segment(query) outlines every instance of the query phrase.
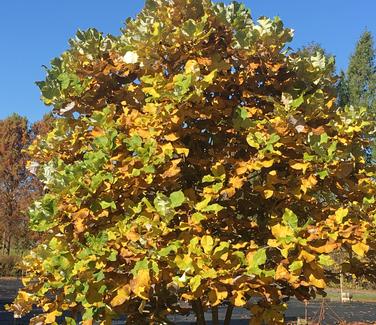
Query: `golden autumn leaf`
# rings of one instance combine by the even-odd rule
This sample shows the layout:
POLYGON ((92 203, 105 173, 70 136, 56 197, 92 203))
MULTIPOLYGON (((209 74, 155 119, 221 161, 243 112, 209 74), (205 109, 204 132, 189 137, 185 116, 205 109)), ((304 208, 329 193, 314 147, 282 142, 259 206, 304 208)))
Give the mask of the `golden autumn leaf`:
POLYGON ((179 139, 178 135, 174 133, 170 133, 172 134, 165 135, 164 137, 167 141, 171 141, 173 142, 179 139))
POLYGON ((50 312, 46 315, 45 322, 47 324, 52 324, 56 322, 56 318, 62 314, 62 313, 56 310, 54 310, 50 312))
POLYGON ((172 164, 162 175, 163 178, 173 177, 180 173, 180 167, 179 169, 178 165, 181 161, 181 159, 174 159, 176 160, 172 160, 171 163, 172 164))
POLYGON ((316 256, 315 255, 308 252, 304 250, 302 250, 299 255, 299 259, 303 260, 307 263, 309 263, 315 260, 316 256))
POLYGON ((291 276, 290 275, 289 271, 281 264, 280 263, 277 267, 275 274, 275 279, 278 280, 289 280, 291 276))
POLYGON ((214 242, 213 238, 209 235, 204 235, 201 239, 201 245, 203 248, 205 253, 208 254, 211 252, 214 246, 214 242))
POLYGON ((294 232, 293 231, 290 227, 281 225, 282 224, 277 224, 273 226, 272 225, 271 229, 273 236, 278 239, 279 238, 284 238, 288 236, 293 236, 294 232))
POLYGON ((291 165, 291 168, 297 170, 302 170, 302 171, 304 175, 307 169, 310 165, 310 163, 306 162, 308 163, 295 163, 291 165))
POLYGON ((266 199, 268 199, 273 196, 274 192, 273 190, 264 190, 263 192, 266 199))
POLYGON ((130 287, 132 291, 137 296, 143 299, 149 300, 148 292, 150 288, 150 273, 148 269, 140 269, 137 274, 130 282, 130 287))
POLYGON ((72 219, 73 217, 75 229, 77 233, 81 233, 85 231, 86 227, 85 223, 85 219, 89 216, 90 210, 85 208, 84 208, 73 214, 72 219))
POLYGON ((300 181, 302 182, 301 186, 301 190, 305 193, 310 189, 311 189, 317 184, 317 180, 315 176, 314 175, 310 175, 308 178, 304 178, 300 181))
POLYGON ((215 287, 209 291, 209 293, 208 297, 210 302, 212 306, 216 306, 222 303, 222 301, 226 299, 228 295, 228 293, 225 287, 215 287))
POLYGON ((131 290, 129 285, 127 284, 117 290, 116 295, 111 301, 111 306, 114 307, 121 305, 127 300, 131 297, 130 296, 131 290))
POLYGON ((361 242, 358 243, 353 245, 352 246, 352 250, 358 255, 362 257, 364 257, 365 253, 369 250, 369 246, 361 242))
POLYGON ((232 304, 237 307, 243 307, 247 302, 245 295, 244 297, 244 292, 240 291, 233 291, 233 297, 231 299, 232 304))
POLYGON ((345 216, 346 217, 348 215, 349 211, 347 208, 340 207, 340 208, 336 210, 335 215, 335 219, 338 224, 341 224, 345 216))
POLYGON ((177 154, 181 154, 185 156, 186 157, 188 157, 189 153, 189 149, 187 148, 179 147, 175 147, 175 150, 177 154))

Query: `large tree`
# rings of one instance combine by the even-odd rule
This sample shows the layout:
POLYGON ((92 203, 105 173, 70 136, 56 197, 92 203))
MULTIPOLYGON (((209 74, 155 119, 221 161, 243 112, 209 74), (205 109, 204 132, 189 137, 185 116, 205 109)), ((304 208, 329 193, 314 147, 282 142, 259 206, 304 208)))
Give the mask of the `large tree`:
POLYGON ((373 113, 376 108, 376 76, 375 53, 374 43, 372 34, 368 31, 365 31, 360 38, 356 46, 355 52, 353 54, 350 59, 347 74, 347 82, 348 88, 349 104, 360 107, 361 106, 369 108, 373 113))
POLYGON ((82 313, 85 325, 97 320, 109 325, 113 317, 126 314, 128 324, 166 324, 168 314, 185 312, 181 302, 185 301, 196 311, 198 324, 204 324, 203 311, 210 307, 216 320, 218 305, 227 300, 232 306, 246 306, 248 301, 253 316, 251 324, 283 324, 284 302, 294 296, 303 301, 323 292, 329 280, 335 280, 338 274, 330 272, 331 252, 344 251, 340 267, 349 272, 362 272, 369 276, 375 275, 371 257, 376 247, 373 242, 376 188, 374 168, 365 164, 363 150, 369 144, 360 134, 374 129, 364 112, 347 107, 338 112, 332 74, 334 60, 318 52, 308 53, 286 50, 293 31, 284 27, 279 18, 253 21, 248 10, 238 3, 227 5, 215 4, 208 0, 148 0, 144 9, 135 20, 129 20, 120 37, 106 36, 93 29, 79 33, 70 43, 70 49, 52 62, 45 81, 39 83, 44 99, 60 117, 56 119, 53 130, 36 141, 30 149, 33 164, 46 189, 46 195, 32 205, 30 212, 32 229, 42 232, 45 240, 24 260, 28 275, 23 281, 28 285, 20 292, 12 308, 18 316, 29 311, 32 305, 43 307, 44 313, 33 319, 32 324, 56 323, 58 315, 70 311, 66 323, 75 324, 72 314, 82 313))
POLYGON ((26 168, 26 155, 24 151, 30 144, 30 136, 27 119, 15 114, 5 119, 0 121, 0 213, 1 245, 3 254, 9 255, 12 246, 23 246, 28 237, 26 234, 28 229, 27 218, 24 213, 30 200, 30 193, 31 177, 26 168))
MULTIPOLYGON (((36 122, 30 126, 26 118, 13 114, 12 116, 0 121, 0 202, 1 206, 0 213, 1 245, 2 253, 9 255, 12 248, 15 248, 17 254, 28 249, 33 245, 36 238, 35 233, 29 230, 28 219, 26 212, 30 203, 42 194, 43 190, 43 184, 29 171, 27 166, 29 157, 25 151, 36 138, 46 134, 51 128, 53 118, 51 114, 46 115, 42 120, 36 122)), ((33 166, 30 166, 33 172, 33 166)))

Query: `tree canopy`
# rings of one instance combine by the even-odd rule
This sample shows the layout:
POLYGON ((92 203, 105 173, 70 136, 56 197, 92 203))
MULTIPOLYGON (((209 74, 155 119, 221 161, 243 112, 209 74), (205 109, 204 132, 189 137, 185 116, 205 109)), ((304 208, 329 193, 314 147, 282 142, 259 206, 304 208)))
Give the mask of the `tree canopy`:
POLYGON ((25 211, 30 203, 39 193, 39 181, 28 172, 26 166, 28 157, 24 150, 31 144, 31 135, 27 119, 16 114, 0 121, 0 203, 1 207, 0 212, 0 235, 1 241, 0 245, 3 255, 10 255, 13 249, 20 250, 29 248, 31 237, 28 228, 28 220, 25 211))
POLYGON ((372 34, 368 31, 365 31, 361 36, 358 42, 357 42, 355 50, 350 59, 346 78, 342 82, 339 95, 340 101, 356 106, 361 106, 368 107, 370 112, 375 115, 376 104, 375 100, 376 82, 376 76, 375 53, 374 42, 372 34))
POLYGON ((96 320, 109 325, 112 318, 126 314, 128 324, 164 324, 168 314, 185 312, 182 301, 189 302, 202 324, 202 310, 229 301, 231 306, 245 306, 251 297, 257 297, 248 304, 253 316, 251 324, 282 324, 285 302, 290 297, 309 299, 323 292, 328 282, 338 276, 330 271, 332 252, 341 251, 349 253, 341 265, 344 270, 373 276, 375 201, 375 174, 372 166, 366 165, 363 153, 368 144, 362 134, 375 127, 364 115, 365 109, 348 107, 338 110, 332 73, 334 61, 321 53, 295 52, 287 47, 293 36, 292 30, 284 27, 280 18, 252 20, 249 11, 241 4, 215 4, 208 0, 149 0, 135 20, 129 19, 120 36, 104 35, 94 29, 79 32, 70 42, 70 49, 52 61, 45 80, 39 83, 45 103, 52 106, 58 117, 51 132, 35 141, 29 150, 32 160, 30 164, 45 184, 46 194, 32 205, 30 212, 32 229, 43 233, 44 241, 24 260, 28 275, 24 280, 26 286, 10 308, 18 315, 28 312, 33 304, 43 308, 44 314, 34 317, 32 324, 56 324, 57 317, 68 311, 67 324, 75 324, 74 313, 83 313, 84 325, 96 320))

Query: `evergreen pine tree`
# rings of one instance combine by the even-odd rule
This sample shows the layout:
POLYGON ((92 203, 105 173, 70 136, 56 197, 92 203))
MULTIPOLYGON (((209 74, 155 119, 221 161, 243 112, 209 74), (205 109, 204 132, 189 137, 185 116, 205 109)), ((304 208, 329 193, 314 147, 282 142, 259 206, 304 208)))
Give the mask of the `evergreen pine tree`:
POLYGON ((376 85, 375 52, 373 38, 372 34, 368 31, 365 31, 358 42, 354 53, 351 57, 348 69, 347 78, 349 94, 349 103, 355 106, 365 106, 372 110, 376 107, 375 96, 376 85))
POLYGON ((348 80, 347 80, 345 72, 341 70, 338 81, 337 86, 337 103, 340 107, 344 107, 349 104, 350 101, 349 94, 348 80))

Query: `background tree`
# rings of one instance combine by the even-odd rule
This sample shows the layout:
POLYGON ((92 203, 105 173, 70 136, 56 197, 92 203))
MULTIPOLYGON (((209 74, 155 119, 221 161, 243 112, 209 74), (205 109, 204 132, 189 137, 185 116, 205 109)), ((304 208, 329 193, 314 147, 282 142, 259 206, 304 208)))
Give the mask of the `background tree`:
POLYGON ((42 120, 35 123, 30 127, 26 118, 14 114, 0 122, 0 200, 2 208, 0 212, 2 241, 1 240, 2 253, 8 255, 10 254, 12 247, 17 250, 16 254, 22 253, 23 250, 31 248, 36 237, 34 233, 28 229, 28 218, 25 213, 31 201, 35 200, 42 193, 43 187, 41 182, 27 170, 27 163, 28 157, 25 151, 32 141, 39 136, 46 134, 51 127, 51 123, 53 119, 52 115, 48 114, 42 120))
MULTIPOLYGON (((284 301, 294 296, 302 300, 322 294, 328 281, 336 278, 337 274, 329 271, 333 262, 329 254, 339 250, 347 253, 341 267, 352 273, 360 269, 369 275, 375 274, 375 269, 369 268, 376 247, 373 241, 375 209, 375 170, 366 164, 363 155, 367 142, 361 135, 374 129, 364 110, 345 107, 340 113, 336 106, 333 72, 334 60, 322 54, 286 51, 287 44, 292 38, 292 31, 284 27, 279 18, 253 21, 247 9, 238 3, 227 5, 215 4, 208 0, 148 0, 144 9, 135 20, 129 19, 120 37, 106 36, 93 29, 79 33, 70 43, 70 49, 52 62, 45 80, 39 83, 45 103, 53 106, 53 111, 60 116, 49 133, 35 142, 29 151, 38 175, 44 184, 47 193, 30 208, 31 227, 43 234, 43 241, 25 260, 28 277, 11 309, 18 315, 28 312, 33 304, 43 308, 44 313, 33 319, 32 324, 54 323, 63 312, 82 313, 85 325, 99 320, 108 325, 115 316, 126 314, 128 324, 166 324, 168 314, 187 312, 179 303, 184 300, 197 313, 197 324, 204 324, 204 310, 210 307, 216 319, 218 305, 225 300, 230 302, 229 312, 235 306, 246 306, 250 298, 258 297, 249 304, 253 324, 283 324, 284 301)), ((75 319, 67 317, 66 322, 74 325, 75 319)))
MULTIPOLYGON (((337 85, 337 102, 340 107, 344 107, 346 105, 352 105, 355 107, 366 107, 370 119, 375 119, 375 113, 376 103, 375 99, 376 87, 376 76, 375 53, 373 37, 371 33, 367 31, 361 35, 354 52, 350 59, 348 70, 346 76, 342 70, 337 85)), ((370 163, 374 162, 376 157, 374 134, 363 134, 364 137, 368 138, 369 144, 365 150, 367 162, 370 163)))
POLYGON ((369 108, 373 114, 376 107, 376 77, 375 54, 374 43, 372 34, 368 31, 363 33, 358 42, 354 53, 351 57, 348 68, 347 77, 349 96, 349 104, 356 106, 363 106, 369 108))
POLYGON ((337 103, 339 107, 344 107, 350 105, 349 90, 348 81, 345 73, 342 69, 338 78, 337 87, 337 103))
POLYGON ((12 245, 22 247, 27 239, 26 233, 28 228, 27 219, 23 211, 27 208, 27 205, 30 200, 29 188, 30 184, 30 175, 26 169, 26 155, 23 151, 30 143, 30 137, 27 119, 14 114, 8 118, 0 121, 0 203, 1 207, 0 212, 0 223, 2 238, 2 248, 3 254, 9 255, 11 251, 12 245))
POLYGON ((55 118, 52 113, 46 113, 41 120, 34 122, 31 126, 31 134, 32 140, 35 140, 38 136, 41 137, 46 136, 52 129, 55 118))

